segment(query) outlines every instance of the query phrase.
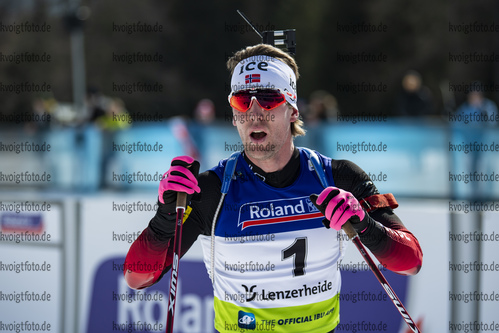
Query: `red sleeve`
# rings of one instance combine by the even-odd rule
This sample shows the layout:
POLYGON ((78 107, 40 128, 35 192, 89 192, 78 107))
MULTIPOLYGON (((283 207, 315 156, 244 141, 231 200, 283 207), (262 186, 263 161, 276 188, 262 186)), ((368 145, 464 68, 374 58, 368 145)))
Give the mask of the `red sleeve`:
POLYGON ((385 227, 388 239, 383 249, 376 252, 375 255, 383 266, 397 273, 405 275, 413 275, 418 273, 422 265, 422 251, 418 241, 414 235, 411 232, 404 228, 396 230, 385 227))
POLYGON ((423 254, 419 243, 417 239, 402 223, 389 207, 375 211, 369 214, 375 221, 380 222, 372 225, 360 237, 363 242, 372 252, 384 267, 399 274, 408 275, 413 275, 419 272, 421 268, 423 254))
POLYGON ((159 281, 162 276, 164 271, 170 267, 172 262, 172 251, 170 247, 170 241, 159 241, 147 227, 132 244, 126 256, 124 267, 124 276, 126 281, 130 288, 136 289, 140 289, 148 287, 159 281))

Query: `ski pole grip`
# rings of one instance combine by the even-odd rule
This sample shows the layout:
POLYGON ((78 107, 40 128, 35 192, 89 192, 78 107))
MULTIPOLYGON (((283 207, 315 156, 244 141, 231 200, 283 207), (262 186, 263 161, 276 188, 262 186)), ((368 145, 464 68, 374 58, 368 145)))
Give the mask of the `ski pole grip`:
POLYGON ((342 228, 348 236, 351 240, 352 239, 356 236, 358 236, 357 232, 356 231, 353 227, 349 220, 347 222, 343 224, 342 228))
POLYGON ((178 208, 182 208, 185 210, 186 207, 187 193, 183 192, 179 192, 177 193, 177 197, 176 206, 178 210, 178 208))

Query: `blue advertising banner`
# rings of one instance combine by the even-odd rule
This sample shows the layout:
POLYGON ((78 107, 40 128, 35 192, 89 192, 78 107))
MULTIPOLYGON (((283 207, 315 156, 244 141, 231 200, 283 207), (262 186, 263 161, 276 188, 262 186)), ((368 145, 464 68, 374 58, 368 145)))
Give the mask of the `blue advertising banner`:
MULTIPOLYGON (((157 284, 142 290, 133 290, 127 286, 123 276, 123 267, 124 257, 115 257, 104 261, 97 268, 93 281, 87 329, 87 333, 98 332, 165 332, 169 278, 168 274, 157 284)), ((402 324, 401 317, 386 293, 366 264, 361 263, 339 265, 338 269, 342 269, 342 293, 340 297, 340 310, 341 320, 336 332, 398 332, 402 324)), ((181 261, 175 320, 175 333, 208 333, 215 332, 213 325, 213 300, 211 283, 207 275, 204 263, 200 261, 181 261)), ((406 301, 408 278, 388 271, 380 267, 403 303, 406 301)))

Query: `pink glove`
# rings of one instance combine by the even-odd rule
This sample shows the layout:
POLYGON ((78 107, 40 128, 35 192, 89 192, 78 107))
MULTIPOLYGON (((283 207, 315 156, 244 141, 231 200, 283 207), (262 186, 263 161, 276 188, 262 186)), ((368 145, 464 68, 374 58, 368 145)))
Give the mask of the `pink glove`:
POLYGON ((327 220, 323 222, 327 229, 331 227, 336 230, 340 230, 343 224, 344 224, 350 219, 355 216, 356 217, 350 221, 353 223, 357 223, 363 220, 366 215, 363 209, 355 197, 351 193, 335 187, 327 187, 321 192, 319 196, 315 194, 310 195, 310 199, 314 204, 325 216, 327 220))
POLYGON ((200 189, 198 185, 197 177, 200 165, 198 161, 195 161, 191 156, 180 156, 172 159, 171 166, 169 170, 163 175, 158 191, 159 201, 164 204, 173 200, 176 200, 176 192, 184 192, 191 195, 195 192, 200 193, 200 189))

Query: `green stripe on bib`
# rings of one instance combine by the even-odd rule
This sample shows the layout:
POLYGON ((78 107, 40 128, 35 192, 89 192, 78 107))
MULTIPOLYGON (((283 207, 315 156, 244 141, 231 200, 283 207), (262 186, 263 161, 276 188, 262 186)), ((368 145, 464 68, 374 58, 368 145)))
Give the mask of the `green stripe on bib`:
POLYGON ((328 332, 334 329, 339 323, 339 294, 331 299, 316 303, 304 305, 278 308, 259 308, 239 307, 231 303, 220 300, 216 297, 214 298, 215 320, 215 328, 220 332, 266 332, 287 333, 298 332, 319 333, 328 332))

